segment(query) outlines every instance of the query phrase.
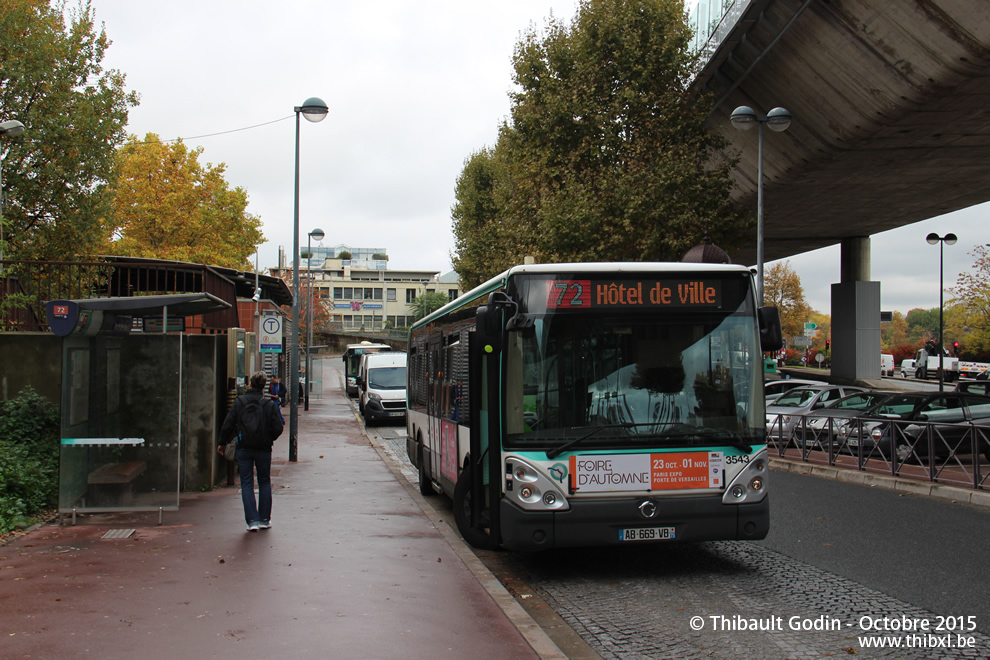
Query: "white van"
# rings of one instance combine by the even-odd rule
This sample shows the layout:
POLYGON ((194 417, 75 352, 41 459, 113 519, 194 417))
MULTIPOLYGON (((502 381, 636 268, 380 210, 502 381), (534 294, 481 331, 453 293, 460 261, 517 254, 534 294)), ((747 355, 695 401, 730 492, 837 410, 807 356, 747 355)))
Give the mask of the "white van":
POLYGON ((382 352, 362 355, 357 379, 359 391, 359 409, 367 424, 371 425, 379 421, 389 420, 404 421, 406 413, 406 362, 407 354, 402 352, 382 352))
POLYGON ((893 354, 881 354, 881 362, 880 375, 890 377, 894 376, 895 369, 894 358, 893 354))

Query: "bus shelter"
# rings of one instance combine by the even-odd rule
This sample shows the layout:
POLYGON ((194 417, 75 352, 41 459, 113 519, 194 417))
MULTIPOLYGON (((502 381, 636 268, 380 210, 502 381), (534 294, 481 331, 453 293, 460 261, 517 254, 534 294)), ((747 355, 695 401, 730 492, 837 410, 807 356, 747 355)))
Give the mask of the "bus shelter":
POLYGON ((181 333, 183 317, 219 311, 231 305, 208 293, 97 299, 48 301, 47 308, 49 324, 55 334, 62 337, 62 413, 58 510, 60 514, 130 511, 178 510, 183 446, 183 408, 189 396, 187 371, 196 368, 184 354, 195 336, 181 333))

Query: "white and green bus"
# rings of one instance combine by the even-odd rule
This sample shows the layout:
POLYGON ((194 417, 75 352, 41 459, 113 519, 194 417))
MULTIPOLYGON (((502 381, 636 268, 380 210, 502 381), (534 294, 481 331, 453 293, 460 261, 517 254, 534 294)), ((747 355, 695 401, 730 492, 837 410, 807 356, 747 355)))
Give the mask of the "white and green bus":
POLYGON ((752 270, 743 266, 688 263, 531 264, 511 268, 414 324, 410 330, 407 377, 407 452, 419 472, 421 493, 451 496, 459 532, 475 547, 527 550, 626 543, 765 538, 769 525, 762 353, 780 348, 782 334, 776 308, 757 308, 752 270))

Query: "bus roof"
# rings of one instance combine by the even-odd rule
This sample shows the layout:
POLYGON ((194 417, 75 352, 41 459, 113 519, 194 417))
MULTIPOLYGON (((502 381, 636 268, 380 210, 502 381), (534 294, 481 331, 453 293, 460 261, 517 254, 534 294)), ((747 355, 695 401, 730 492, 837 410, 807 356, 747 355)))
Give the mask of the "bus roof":
POLYGON ((755 269, 737 264, 716 264, 692 262, 590 262, 580 263, 526 264, 514 266, 464 294, 410 326, 410 331, 434 321, 453 311, 471 303, 479 297, 503 288, 509 277, 518 274, 541 274, 562 272, 577 273, 599 273, 603 272, 626 273, 660 272, 683 273, 701 272, 754 273, 755 269))
POLYGON ((388 344, 373 343, 364 341, 363 342, 354 344, 350 344, 346 345, 346 350, 359 349, 376 349, 385 348, 392 349, 388 344))

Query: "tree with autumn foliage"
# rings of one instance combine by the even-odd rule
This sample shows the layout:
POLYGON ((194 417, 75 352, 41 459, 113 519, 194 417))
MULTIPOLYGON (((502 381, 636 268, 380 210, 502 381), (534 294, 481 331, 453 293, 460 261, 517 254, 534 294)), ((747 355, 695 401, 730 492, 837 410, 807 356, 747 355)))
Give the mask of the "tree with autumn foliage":
POLYGON ((895 348, 908 344, 908 334, 909 330, 907 322, 903 314, 897 310, 892 313, 892 321, 881 324, 881 350, 888 353, 893 352, 895 348))
POLYGON ((105 229, 108 240, 107 250, 110 254, 155 258, 238 268, 250 268, 249 258, 264 240, 259 218, 247 213, 247 192, 241 187, 231 188, 224 178, 225 165, 200 164, 199 158, 203 151, 202 147, 190 150, 181 141, 166 143, 150 132, 142 142, 132 135, 117 153, 117 176, 112 187, 114 209, 106 218, 105 229))
POLYGON ((98 28, 90 2, 80 2, 76 8, 66 10, 65 3, 46 0, 3 0, 0 4, 0 120, 18 120, 26 126, 23 136, 0 141, 6 202, 2 214, 3 257, 11 259, 69 260, 97 252, 101 242, 101 219, 110 209, 108 186, 113 179, 114 148, 124 140, 129 108, 138 104, 137 94, 125 90, 125 76, 116 70, 104 70, 101 63, 111 42, 103 29, 98 28))
POLYGON ((764 272, 764 305, 777 307, 779 311, 784 335, 792 337, 803 335, 804 323, 810 321, 811 310, 806 302, 800 278, 791 266, 789 260, 774 262, 764 272))
MULTIPOLYGON (((315 346, 322 342, 316 337, 321 333, 329 332, 335 322, 333 311, 333 301, 328 296, 333 292, 327 287, 320 287, 306 275, 305 271, 300 271, 299 302, 299 335, 304 345, 309 335, 309 322, 311 317, 315 346), (310 300, 312 304, 312 316, 310 312, 310 300)), ((279 276, 291 291, 293 273, 291 269, 286 269, 279 276)), ((288 319, 292 319, 292 305, 286 305, 282 307, 288 319)))
POLYGON ((965 336, 959 338, 965 351, 971 356, 984 358, 990 354, 990 249, 985 245, 977 245, 970 254, 978 258, 973 266, 972 272, 960 274, 954 291, 958 304, 965 312, 968 331, 965 336))

